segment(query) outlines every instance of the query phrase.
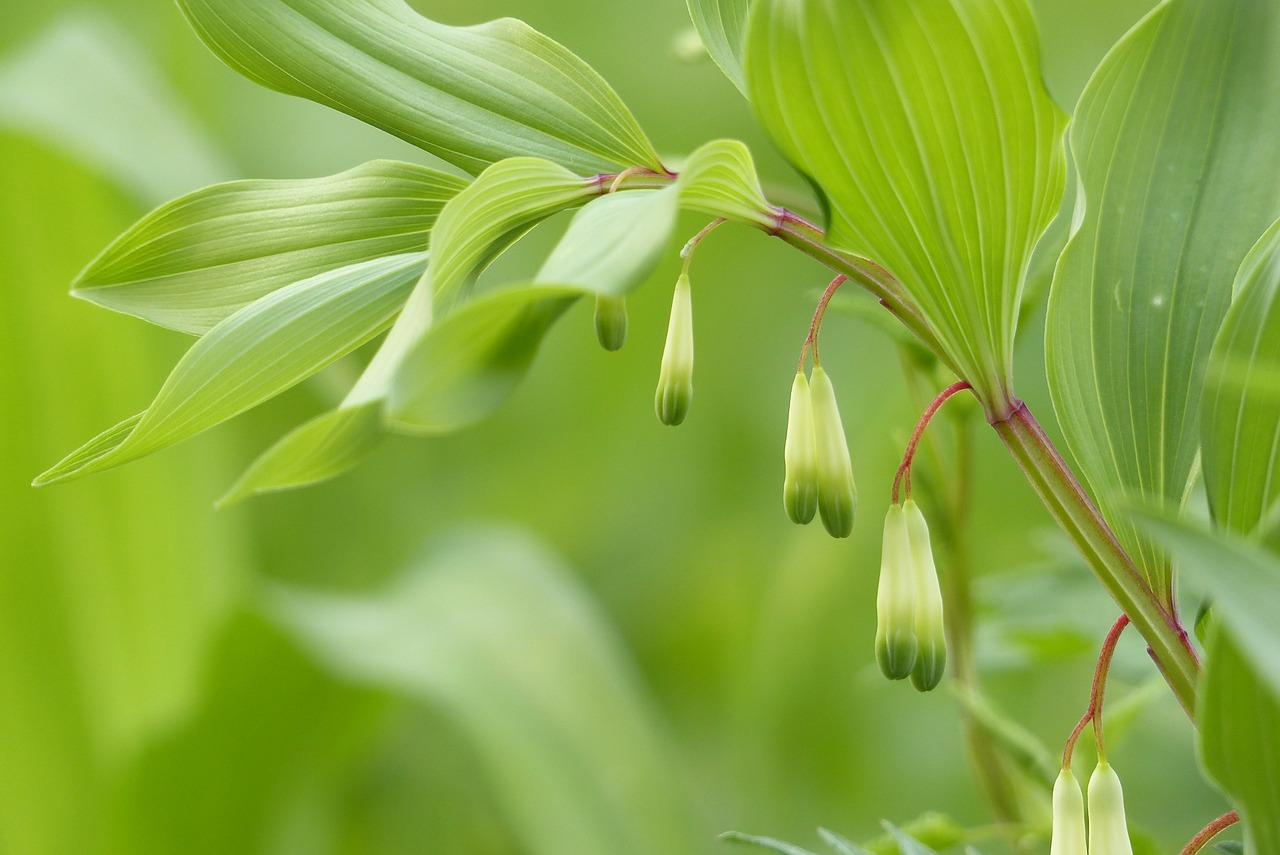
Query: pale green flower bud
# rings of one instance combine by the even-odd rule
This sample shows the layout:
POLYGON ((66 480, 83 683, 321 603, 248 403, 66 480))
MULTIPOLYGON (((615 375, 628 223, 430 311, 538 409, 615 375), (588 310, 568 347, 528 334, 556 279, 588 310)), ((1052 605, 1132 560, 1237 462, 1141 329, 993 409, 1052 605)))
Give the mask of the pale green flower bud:
POLYGON ((798 524, 807 524, 814 518, 818 502, 817 448, 814 428, 810 386, 804 373, 798 370, 791 391, 788 426, 784 450, 785 469, 784 492, 784 505, 791 520, 798 524))
POLYGON ((812 410, 817 453, 818 505, 825 528, 834 537, 848 537, 852 531, 856 502, 856 488, 854 483, 850 457, 832 383, 821 366, 815 366, 810 379, 812 410))
POLYGON ((674 292, 667 337, 662 359, 659 381, 655 396, 655 407, 659 420, 670 426, 679 425, 686 418, 692 397, 692 380, 694 349, 690 282, 687 274, 682 273, 678 279, 674 292))
POLYGON ((1132 855, 1132 849, 1127 829, 1121 784, 1117 774, 1107 762, 1101 760, 1091 776, 1088 786, 1089 850, 1092 855, 1132 855))
POLYGON ((1050 855, 1087 855, 1084 802, 1080 787, 1069 768, 1063 769, 1054 784, 1052 798, 1052 823, 1050 855))
POLYGON ((628 321, 626 302, 625 297, 596 296, 594 319, 594 325, 599 343, 607 351, 618 351, 626 341, 628 321))
POLYGON ((946 647, 943 613, 943 601, 930 543, 928 526, 920 509, 912 499, 907 499, 904 504, 914 574, 915 610, 914 626, 918 646, 916 663, 911 673, 912 684, 920 691, 930 691, 938 685, 945 671, 946 647))
POLYGON ((885 677, 896 680, 906 678, 912 671, 916 661, 917 643, 915 632, 915 586, 911 547, 906 516, 903 506, 896 504, 890 507, 885 519, 881 567, 877 597, 876 659, 885 677))

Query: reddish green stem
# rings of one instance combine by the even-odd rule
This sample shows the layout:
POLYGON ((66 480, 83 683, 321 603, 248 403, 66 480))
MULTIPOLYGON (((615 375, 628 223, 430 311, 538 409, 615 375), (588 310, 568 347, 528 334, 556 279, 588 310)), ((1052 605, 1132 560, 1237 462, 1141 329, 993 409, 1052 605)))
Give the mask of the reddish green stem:
POLYGON ((933 400, 920 417, 907 446, 903 460, 895 475, 892 488, 892 500, 895 505, 899 503, 899 489, 905 480, 905 490, 907 498, 911 498, 911 487, 910 472, 916 451, 923 435, 932 418, 946 401, 959 392, 972 388, 968 381, 959 381, 946 388, 933 400))
POLYGON ((1074 747, 1085 726, 1093 721, 1098 758, 1105 760, 1102 720, 1103 702, 1107 678, 1116 647, 1123 631, 1130 623, 1128 616, 1122 614, 1113 625, 1104 640, 1098 659, 1091 690, 1090 701, 1086 712, 1074 729, 1067 741, 1064 751, 1063 762, 1063 769, 1070 769, 1074 747))
POLYGON ((1239 814, 1235 811, 1231 811, 1217 818, 1197 834, 1180 853, 1180 855, 1195 855, 1219 833, 1239 821, 1239 814))

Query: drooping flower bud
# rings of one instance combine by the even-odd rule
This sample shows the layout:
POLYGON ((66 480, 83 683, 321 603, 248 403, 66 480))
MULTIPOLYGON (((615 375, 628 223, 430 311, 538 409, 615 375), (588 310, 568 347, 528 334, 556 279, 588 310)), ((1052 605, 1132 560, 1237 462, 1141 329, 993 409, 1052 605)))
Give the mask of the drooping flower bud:
POLYGON ((885 518, 881 567, 877 596, 876 659, 883 674, 890 679, 899 680, 911 675, 916 660, 917 642, 915 631, 915 588, 913 562, 906 515, 902 506, 895 503, 889 510, 885 518))
POLYGON ((814 428, 811 395, 809 383, 803 371, 798 371, 791 390, 788 425, 784 451, 785 469, 784 492, 784 505, 790 519, 797 524, 807 524, 814 518, 818 503, 817 449, 814 428))
POLYGON ((1091 776, 1088 786, 1089 840, 1088 848, 1092 855, 1132 855, 1132 848, 1127 828, 1121 783, 1113 768, 1104 760, 1099 762, 1091 776))
POLYGON ((625 344, 628 322, 626 302, 625 297, 601 296, 596 296, 594 319, 594 324, 598 340, 604 349, 611 352, 619 350, 625 344))
POLYGON ((817 455, 818 507, 825 527, 832 536, 842 538, 851 535, 856 505, 856 491, 848 448, 832 384, 822 366, 814 366, 810 382, 812 409, 817 455))
POLYGON ((685 418, 691 403, 694 350, 690 283, 687 273, 682 273, 678 279, 674 292, 667 336, 662 359, 659 380, 655 396, 655 407, 658 417, 664 424, 672 426, 679 425, 685 418))
POLYGON ((1069 768, 1063 769, 1054 784, 1052 798, 1052 826, 1050 846, 1050 855, 1087 855, 1084 802, 1080 787, 1069 768))
POLYGON ((914 575, 915 613, 914 625, 917 642, 917 658, 911 674, 912 683, 919 691, 930 691, 938 685, 945 671, 946 651, 942 596, 931 547, 928 527, 923 515, 914 500, 908 498, 904 504, 914 575))

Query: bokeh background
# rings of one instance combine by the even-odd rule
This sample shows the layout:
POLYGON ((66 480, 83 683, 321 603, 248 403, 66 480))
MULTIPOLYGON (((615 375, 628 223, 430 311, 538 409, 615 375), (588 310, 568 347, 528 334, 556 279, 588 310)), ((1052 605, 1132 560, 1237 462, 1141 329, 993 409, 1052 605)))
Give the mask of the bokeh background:
MULTIPOLYGON (((817 846, 818 825, 862 841, 933 810, 968 828, 991 823, 964 757, 957 702, 945 688, 926 696, 880 679, 871 654, 880 527, 897 458, 918 412, 892 341, 852 313, 833 313, 824 328, 824 363, 836 382, 862 496, 858 524, 847 542, 789 524, 779 503, 787 397, 799 346, 825 278, 820 267, 755 232, 722 228, 700 248, 693 266, 698 358, 694 410, 678 430, 659 425, 651 407, 678 249, 631 301, 630 341, 615 355, 595 345, 589 305, 575 308, 552 333, 523 389, 487 423, 452 438, 390 440, 361 468, 328 484, 215 511, 212 503, 252 458, 294 425, 335 402, 367 353, 184 446, 86 481, 34 491, 30 479, 97 431, 144 407, 189 340, 69 298, 68 282, 108 241, 158 202, 222 179, 327 175, 380 156, 431 163, 422 152, 324 108, 259 89, 223 67, 199 43, 169 0, 0 0, 0 605, 0 853, 530 853, 708 853, 730 849, 715 836, 733 828, 817 846)), ((1056 753, 1086 703, 1093 653, 1116 611, 1076 562, 994 436, 978 429, 972 474, 969 543, 978 573, 981 677, 995 704, 1056 753)), ((758 131, 744 102, 710 62, 695 59, 683 0, 412 0, 422 13, 453 24, 519 16, 579 53, 612 83, 671 160, 718 136, 748 141, 775 200, 805 207, 805 191, 758 131)), ((1224 808, 1196 771, 1189 726, 1133 638, 1126 640, 1117 669, 1112 756, 1126 783, 1131 820, 1169 852, 1224 808)), ((1108 46, 1152 4, 1146 0, 1038 0, 1049 86, 1067 109, 1108 46)), ((1051 424, 1035 317, 1022 340, 1019 393, 1051 424)), ((555 223, 530 235, 489 276, 532 270, 555 240, 555 223)), ((1007 841, 993 828, 979 846, 1003 852, 1007 841)), ((944 486, 955 473, 944 462, 928 481, 944 486)), ((1028 790, 1030 813, 1048 808, 1042 792, 1028 790)))

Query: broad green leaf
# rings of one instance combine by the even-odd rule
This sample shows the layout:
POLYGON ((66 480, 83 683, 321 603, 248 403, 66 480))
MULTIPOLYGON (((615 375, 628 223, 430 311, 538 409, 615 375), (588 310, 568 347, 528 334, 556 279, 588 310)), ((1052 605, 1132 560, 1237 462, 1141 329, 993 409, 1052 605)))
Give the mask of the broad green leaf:
POLYGON ((133 40, 109 19, 94 14, 81 14, 65 19, 34 43, 0 62, 0 127, 39 139, 111 180, 137 200, 149 206, 196 187, 233 178, 236 171, 216 145, 196 125, 185 106, 165 84, 158 70, 150 66, 133 40))
POLYGON ((305 486, 333 478, 358 464, 378 445, 383 437, 382 403, 375 402, 339 407, 310 420, 288 434, 260 456, 218 502, 220 507, 235 503, 256 494, 305 486))
POLYGON ((1280 490, 1275 452, 1280 442, 1280 222, 1275 223, 1245 260, 1236 283, 1236 296, 1212 347, 1206 372, 1202 422, 1202 464, 1211 510, 1217 525, 1245 536, 1255 532, 1261 537, 1275 533, 1275 509, 1280 490))
POLYGON ((690 16, 701 40, 711 58, 740 92, 746 94, 746 84, 742 67, 742 55, 750 0, 687 0, 690 16))
POLYGON ((1179 569, 1193 589, 1212 598, 1215 611, 1220 617, 1219 625, 1234 641, 1276 698, 1280 700, 1280 623, 1275 619, 1280 613, 1280 558, 1228 534, 1203 531, 1188 524, 1145 511, 1138 511, 1137 516, 1146 531, 1174 557, 1179 569))
MULTIPOLYGON (((1280 694, 1260 684, 1256 667, 1242 654, 1234 638, 1220 631, 1210 647, 1198 694, 1198 719, 1200 731, 1200 755, 1205 769, 1218 785, 1231 796, 1242 819, 1246 841, 1245 852, 1263 855, 1280 851, 1280 785, 1277 781, 1277 772, 1280 768, 1280 694)), ((1280 658, 1280 647, 1272 655, 1280 658)))
POLYGON ((726 842, 744 845, 779 853, 783 855, 815 855, 815 853, 795 845, 767 837, 746 834, 738 832, 727 832, 720 835, 719 839, 726 842))
POLYGON ((227 318, 200 340, 183 356, 147 410, 98 436, 37 479, 37 485, 67 480, 120 465, 186 439, 284 391, 369 340, 392 320, 425 264, 425 253, 412 253, 366 262, 319 275, 272 292, 227 318))
POLYGON ((201 335, 245 305, 278 288, 335 268, 393 254, 426 250, 429 233, 445 203, 465 187, 467 181, 425 167, 389 161, 375 161, 331 177, 300 180, 250 180, 212 186, 170 202, 146 216, 105 249, 77 278, 72 293, 97 304, 182 331, 201 335))
POLYGON ((939 341, 950 368, 973 385, 980 400, 997 415, 1011 407, 1013 343, 1022 289, 1032 249, 1057 209, 1065 180, 1060 142, 1064 118, 1043 90, 1034 22, 1023 0, 843 0, 755 0, 751 10, 745 62, 747 85, 758 116, 784 153, 819 189, 828 215, 828 240, 835 248, 867 257, 893 273, 939 341))
POLYGON ((475 299, 434 325, 404 359, 388 397, 387 418, 394 427, 417 433, 437 434, 458 430, 484 418, 508 397, 526 373, 549 327, 582 295, 581 289, 558 286, 531 286, 489 293, 475 299))
POLYGON ((1200 439, 1200 399, 1208 351, 1231 298, 1232 284, 1244 255, 1280 212, 1280 108, 1280 5, 1249 0, 1166 0, 1123 39, 1099 67, 1082 96, 1068 139, 1079 182, 1074 232, 1060 260, 1050 299, 1047 341, 1050 384, 1058 420, 1096 500, 1157 595, 1169 604, 1173 590, 1168 564, 1118 511, 1125 496, 1135 494, 1176 505, 1183 501, 1193 476, 1200 439))
POLYGON ((180 5, 204 42, 230 66, 261 85, 335 108, 400 137, 469 172, 477 173, 489 164, 514 155, 542 156, 583 174, 609 172, 636 165, 662 171, 661 163, 636 121, 607 83, 570 51, 513 18, 467 27, 448 26, 423 18, 400 0, 180 0, 180 5))
POLYGON ((672 783, 670 759, 647 710, 634 670, 594 604, 585 599, 562 563, 526 538, 504 530, 480 529, 459 532, 385 590, 368 596, 342 597, 289 588, 272 590, 268 609, 317 660, 348 681, 396 692, 440 709, 470 744, 476 764, 520 850, 536 855, 607 852, 623 855, 694 852, 702 848, 683 811, 680 788, 672 783))
POLYGON ((679 187, 671 186, 660 190, 642 190, 614 193, 592 201, 577 213, 565 234, 534 277, 535 283, 573 286, 605 296, 623 296, 653 272, 670 240, 678 211, 679 187))
POLYGON ((679 172, 680 203, 683 208, 757 226, 769 232, 779 226, 777 213, 764 197, 750 151, 746 145, 736 140, 718 140, 704 144, 687 159, 679 172))

